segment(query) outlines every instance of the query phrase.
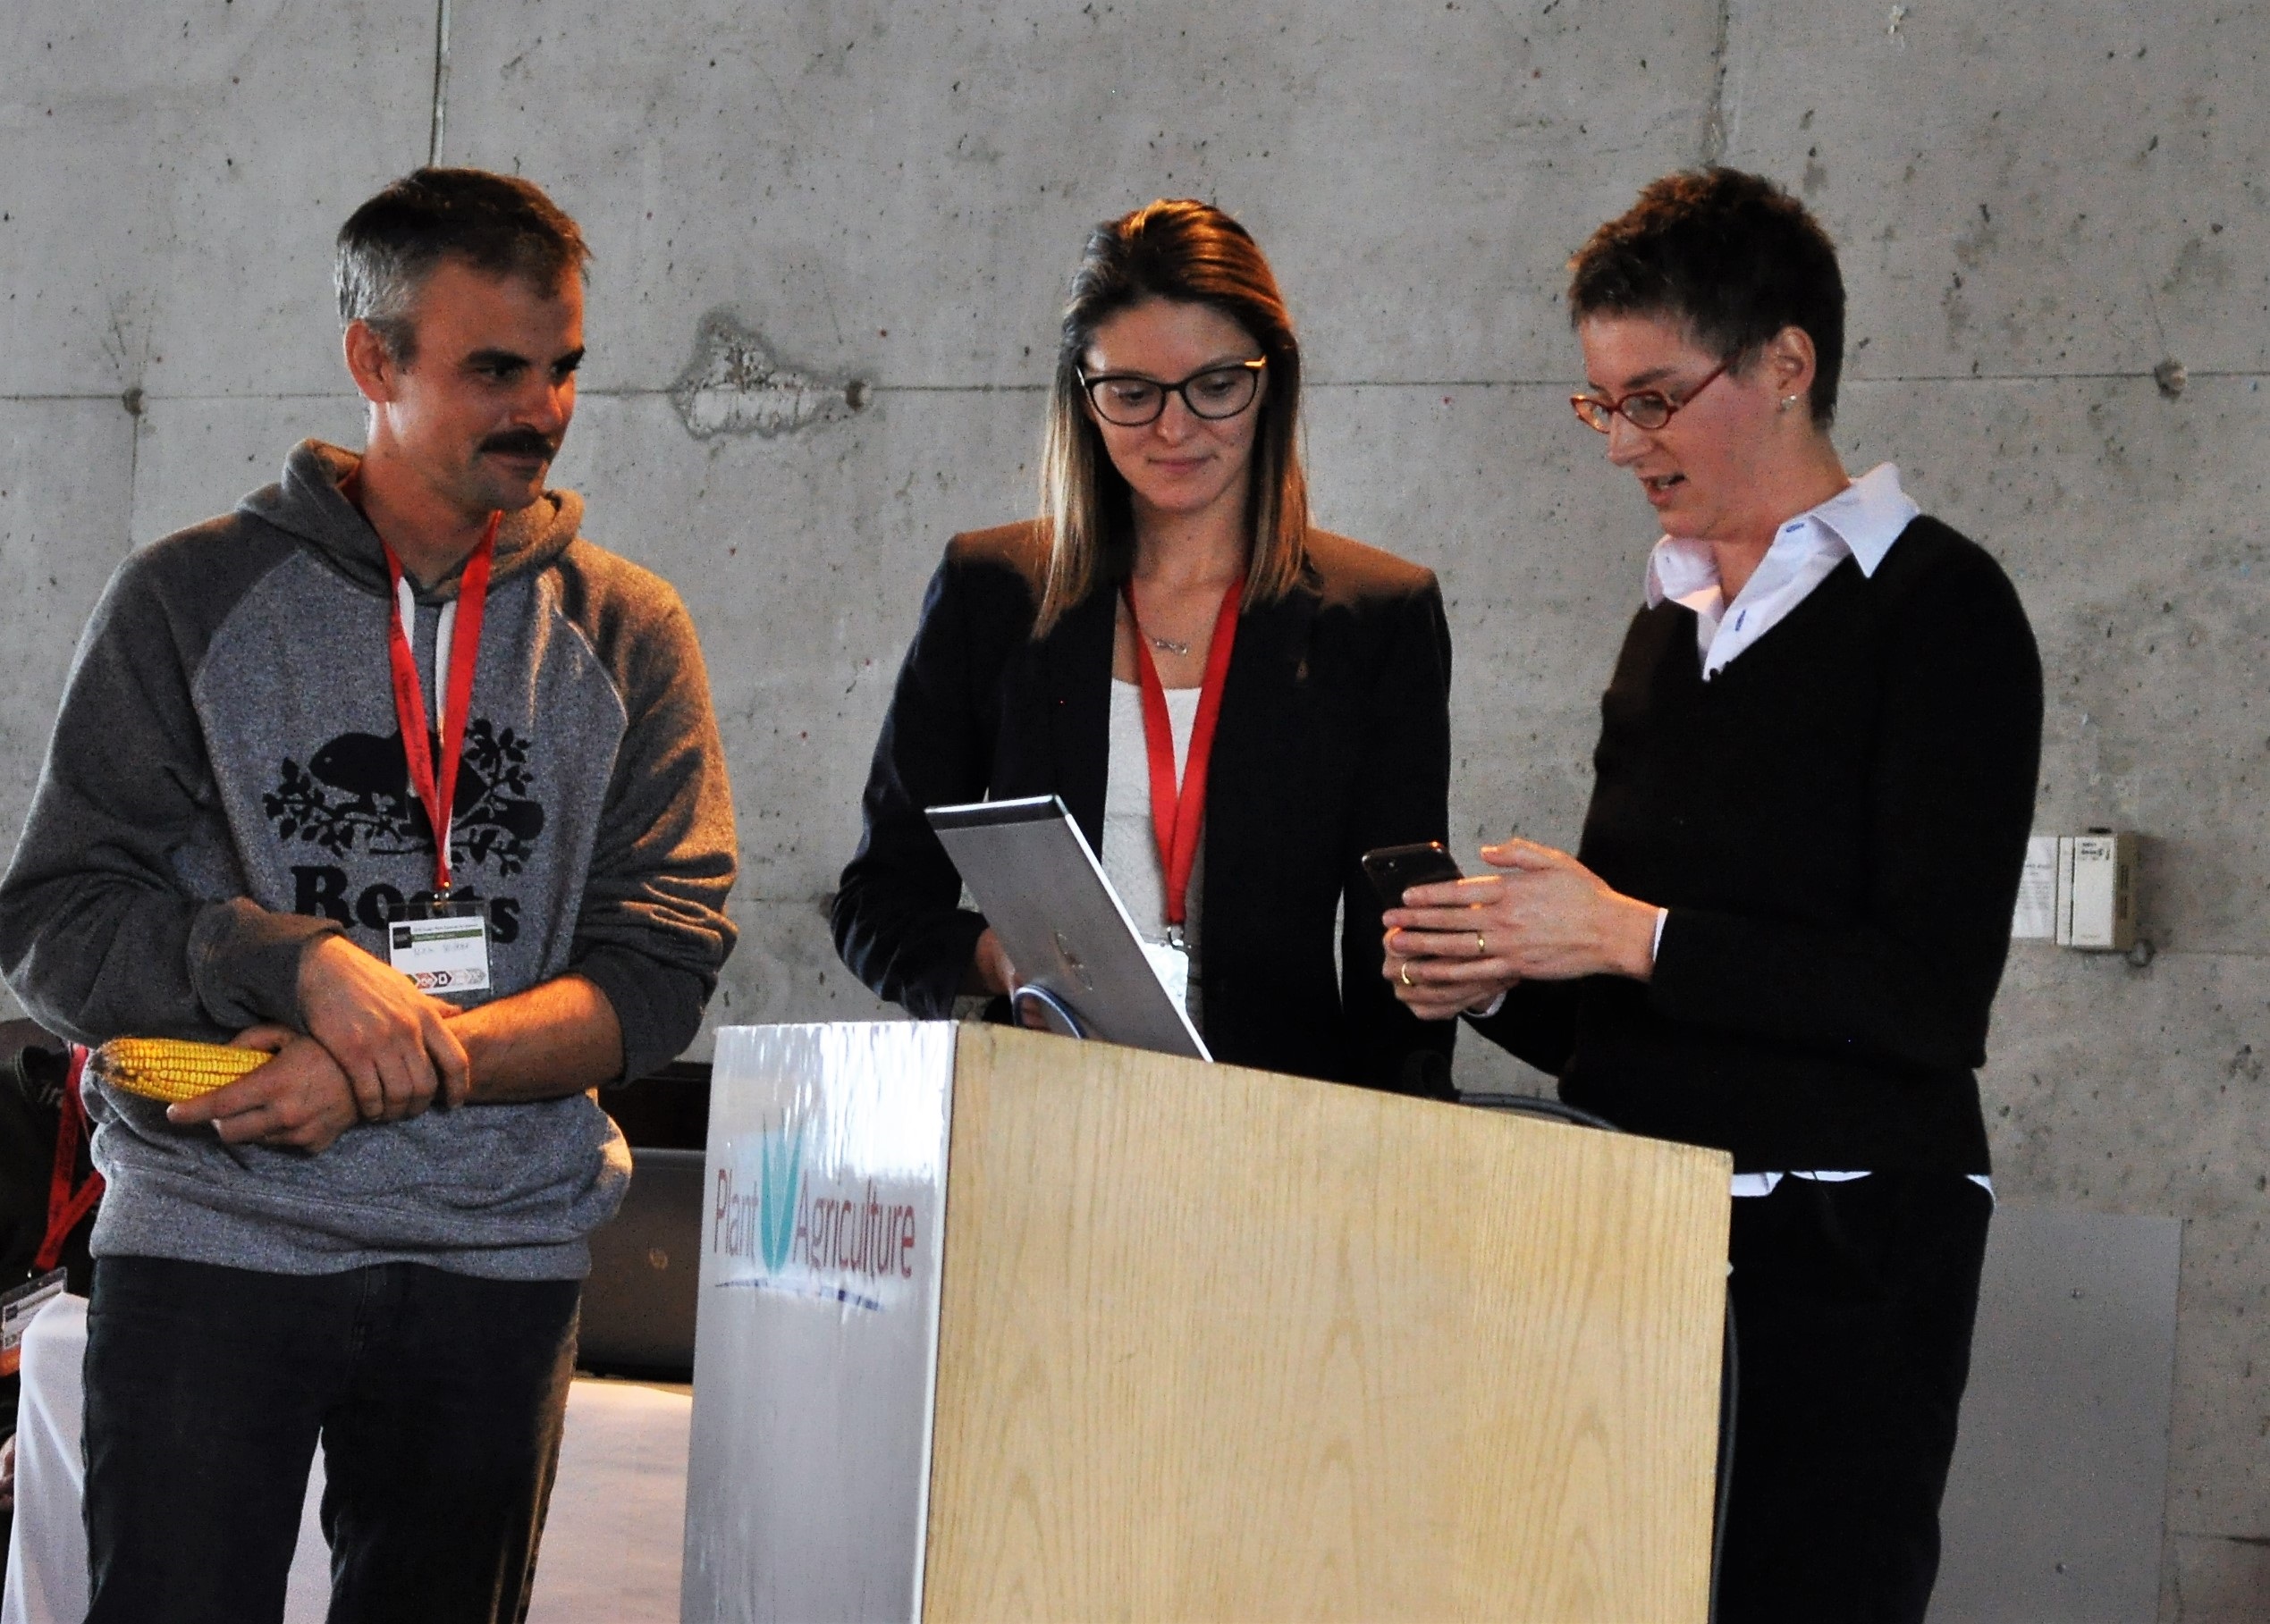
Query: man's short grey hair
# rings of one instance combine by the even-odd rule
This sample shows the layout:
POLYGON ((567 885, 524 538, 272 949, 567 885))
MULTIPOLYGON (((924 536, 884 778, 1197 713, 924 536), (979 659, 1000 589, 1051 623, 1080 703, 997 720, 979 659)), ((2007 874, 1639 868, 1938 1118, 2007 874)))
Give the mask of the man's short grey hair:
POLYGON ((586 274, 590 254, 577 223, 536 185, 523 179, 476 169, 424 167, 389 185, 354 211, 339 232, 334 283, 342 323, 363 322, 376 332, 395 361, 407 364, 416 352, 414 307, 426 280, 443 259, 454 257, 489 275, 522 277, 540 288, 555 288, 571 274, 586 274))

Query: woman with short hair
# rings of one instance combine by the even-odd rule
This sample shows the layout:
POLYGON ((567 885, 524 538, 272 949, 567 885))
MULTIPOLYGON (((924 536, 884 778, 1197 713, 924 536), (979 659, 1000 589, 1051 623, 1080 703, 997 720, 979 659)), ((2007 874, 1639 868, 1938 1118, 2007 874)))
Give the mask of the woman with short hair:
POLYGON ((1409 1007, 1430 1019, 1473 1014, 1482 1033, 1560 1079, 1562 1098, 1636 1132, 1726 1149, 1735 1159, 1730 1292, 1740 1342, 1740 1388, 1721 1619, 1921 1620, 1937 1566, 1937 1508, 1954 1445, 1992 1195, 1976 1076, 2007 945, 2033 805, 2044 696, 2037 650, 2015 592, 1988 553, 1917 509, 1889 463, 1849 479, 1830 439, 1844 343, 1844 290, 1830 240, 1799 203, 1760 177, 1719 169, 1658 180, 1574 257, 1569 300, 1590 384, 1573 405, 1640 484, 1664 529, 1603 703, 1594 793, 1575 856, 1518 840, 1484 850, 1492 875, 1413 890, 1388 913, 1384 974, 1409 1007))
POLYGON ((1367 848, 1442 838, 1447 818, 1449 635, 1432 573, 1311 525, 1299 447, 1301 351, 1270 270, 1248 232, 1216 207, 1186 200, 1156 202, 1095 229, 1072 284, 1049 403, 1041 519, 954 536, 932 582, 879 738, 864 802, 865 834, 832 905, 836 947, 863 982, 919 1017, 946 1017, 960 994, 1004 995, 1018 978, 982 915, 958 906, 961 881, 923 814, 932 805, 1051 794, 1062 796, 1218 1061, 1411 1091, 1447 1094, 1451 1029, 1412 1016, 1381 981, 1380 908, 1358 867, 1367 848))

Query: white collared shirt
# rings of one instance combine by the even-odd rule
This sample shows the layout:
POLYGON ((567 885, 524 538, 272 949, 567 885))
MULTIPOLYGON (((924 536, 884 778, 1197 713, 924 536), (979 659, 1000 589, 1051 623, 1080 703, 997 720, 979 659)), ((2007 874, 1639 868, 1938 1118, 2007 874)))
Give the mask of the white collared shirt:
POLYGON ((1725 603, 1715 553, 1709 543, 1664 535, 1648 557, 1645 587, 1649 607, 1673 600, 1695 611, 1704 678, 1709 679, 1791 612, 1848 556, 1871 578, 1897 538, 1920 510, 1901 488, 1897 467, 1887 461, 1849 483, 1842 492, 1781 525, 1765 558, 1731 605, 1725 603))

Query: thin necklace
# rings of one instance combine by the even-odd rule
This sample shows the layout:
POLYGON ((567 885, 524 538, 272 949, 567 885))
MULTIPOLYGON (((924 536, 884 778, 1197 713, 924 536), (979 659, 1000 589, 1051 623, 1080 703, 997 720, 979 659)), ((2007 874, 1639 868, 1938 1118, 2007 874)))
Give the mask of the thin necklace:
POLYGON ((1192 644, 1186 641, 1180 642, 1152 634, 1133 614, 1133 606, 1130 602, 1130 618, 1139 633, 1156 649, 1180 657, 1187 657, 1191 652, 1192 644))
MULTIPOLYGON (((1142 635, 1156 649, 1180 657, 1186 657, 1192 652, 1193 644, 1187 641, 1177 641, 1151 633, 1137 618, 1135 623, 1142 635)), ((1133 604, 1130 594, 1130 611, 1132 619, 1133 604)))

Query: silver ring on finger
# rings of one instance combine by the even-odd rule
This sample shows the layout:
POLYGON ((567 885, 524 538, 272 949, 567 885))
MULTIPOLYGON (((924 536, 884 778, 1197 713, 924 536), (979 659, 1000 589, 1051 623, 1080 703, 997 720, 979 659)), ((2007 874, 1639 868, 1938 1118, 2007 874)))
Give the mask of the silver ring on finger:
POLYGON ((1401 983, 1407 989, 1414 985, 1409 974, 1409 962, 1406 958, 1400 963, 1398 974, 1401 983))

